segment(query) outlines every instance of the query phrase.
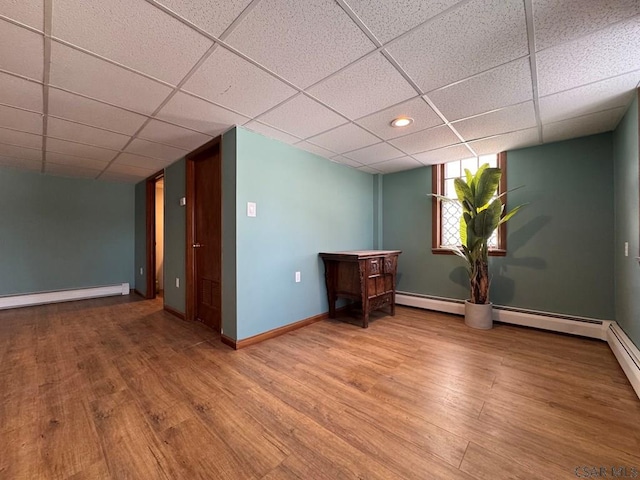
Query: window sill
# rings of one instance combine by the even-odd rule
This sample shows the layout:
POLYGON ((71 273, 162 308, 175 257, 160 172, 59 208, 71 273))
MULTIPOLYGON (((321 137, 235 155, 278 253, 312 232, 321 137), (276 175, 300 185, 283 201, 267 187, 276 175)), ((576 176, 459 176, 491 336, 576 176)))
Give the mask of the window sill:
MULTIPOLYGON (((451 249, 438 247, 439 248, 432 248, 432 254, 441 255, 456 255, 451 249)), ((506 256, 507 251, 502 249, 489 249, 489 256, 506 256)))

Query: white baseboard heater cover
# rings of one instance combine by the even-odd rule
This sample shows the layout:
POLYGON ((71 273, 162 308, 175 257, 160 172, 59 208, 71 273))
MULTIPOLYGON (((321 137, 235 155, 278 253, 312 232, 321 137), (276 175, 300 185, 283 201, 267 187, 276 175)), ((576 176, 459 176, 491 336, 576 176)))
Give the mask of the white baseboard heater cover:
POLYGON ((607 341, 610 347, 630 382, 636 393, 640 398, 640 351, 633 343, 617 323, 613 323, 607 330, 607 341))
MULTIPOLYGON (((607 331, 612 321, 586 318, 519 309, 509 307, 494 305, 493 314, 493 319, 499 322, 518 325, 583 336, 607 341, 607 331)), ((464 302, 459 300, 424 296, 399 292, 396 296, 396 304, 460 315, 464 315, 464 302)))
POLYGON ((122 284, 106 286, 85 288, 80 289, 46 292, 0 297, 0 309, 4 309, 29 306, 93 298, 118 295, 128 295, 130 291, 129 283, 122 283, 122 284))

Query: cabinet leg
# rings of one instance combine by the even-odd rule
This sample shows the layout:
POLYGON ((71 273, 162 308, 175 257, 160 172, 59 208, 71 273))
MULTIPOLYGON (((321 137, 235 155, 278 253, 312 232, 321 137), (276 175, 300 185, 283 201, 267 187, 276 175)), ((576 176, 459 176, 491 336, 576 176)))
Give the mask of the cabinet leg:
POLYGON ((362 327, 364 328, 368 328, 369 324, 369 310, 367 306, 367 309, 363 311, 363 322, 362 327))
POLYGON ((329 317, 331 318, 335 318, 336 316, 336 310, 335 306, 336 302, 336 296, 334 295, 329 295, 329 317))

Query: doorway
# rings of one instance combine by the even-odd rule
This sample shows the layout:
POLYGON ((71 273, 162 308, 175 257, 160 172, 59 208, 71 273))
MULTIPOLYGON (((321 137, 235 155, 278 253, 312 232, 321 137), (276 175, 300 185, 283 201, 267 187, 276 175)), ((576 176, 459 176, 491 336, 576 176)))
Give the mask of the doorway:
POLYGON ((155 279, 154 283, 156 296, 164 297, 164 177, 160 177, 155 183, 156 190, 155 197, 155 214, 156 218, 155 227, 155 279))
POLYGON ((146 285, 145 298, 152 299, 158 296, 163 297, 164 289, 164 177, 164 172, 160 171, 147 179, 146 190, 146 232, 147 246, 146 250, 147 254, 146 263, 146 285))
POLYGON ((221 328, 222 276, 222 194, 220 137, 218 137, 186 156, 187 235, 186 267, 186 319, 199 321, 219 332, 221 328))

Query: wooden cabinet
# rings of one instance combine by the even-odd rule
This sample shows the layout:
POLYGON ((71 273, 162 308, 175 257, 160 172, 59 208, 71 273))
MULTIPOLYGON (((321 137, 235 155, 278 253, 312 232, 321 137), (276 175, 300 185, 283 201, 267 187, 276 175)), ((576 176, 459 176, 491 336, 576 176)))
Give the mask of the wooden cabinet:
POLYGON ((379 308, 388 307, 391 315, 395 315, 395 298, 397 263, 398 255, 402 252, 397 250, 367 250, 363 251, 323 252, 318 255, 324 260, 326 282, 330 317, 335 319, 335 304, 338 297, 347 298, 361 302, 363 315, 362 326, 367 329, 368 325, 370 312, 379 308))

